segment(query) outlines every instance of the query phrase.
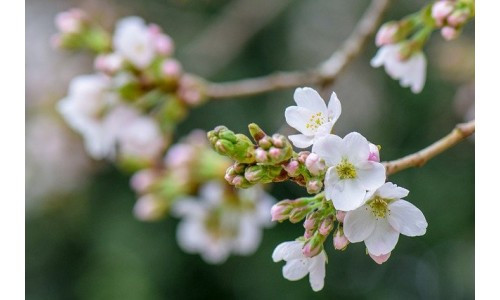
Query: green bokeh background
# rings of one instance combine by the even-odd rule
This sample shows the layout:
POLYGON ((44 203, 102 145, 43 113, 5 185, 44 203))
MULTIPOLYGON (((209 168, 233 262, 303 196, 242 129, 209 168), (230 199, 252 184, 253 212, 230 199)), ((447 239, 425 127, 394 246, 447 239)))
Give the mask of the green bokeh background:
MULTIPOLYGON (((430 161, 424 168, 412 169, 391 176, 390 180, 410 190, 408 200, 414 203, 424 212, 429 224, 427 235, 417 238, 401 237, 389 261, 379 267, 368 257, 362 244, 351 244, 346 251, 333 251, 331 236, 325 244, 329 258, 324 290, 313 293, 306 278, 297 282, 286 281, 281 274, 282 264, 272 263, 271 256, 274 247, 282 241, 293 239, 303 233, 302 226, 284 223, 265 231, 263 241, 257 252, 249 257, 232 257, 222 265, 206 265, 199 256, 185 254, 178 246, 175 239, 177 220, 170 218, 154 223, 142 223, 130 214, 136 198, 128 184, 129 178, 110 165, 103 164, 82 187, 69 192, 35 197, 42 204, 26 213, 26 299, 345 299, 472 299, 474 295, 474 142, 468 140, 430 161)), ((386 76, 382 70, 369 68, 369 61, 376 51, 372 41, 333 87, 343 103, 343 114, 339 121, 337 134, 344 135, 351 131, 359 131, 376 144, 382 145, 381 159, 397 158, 422 148, 449 132, 464 117, 453 110, 456 90, 473 79, 474 74, 468 70, 451 71, 437 60, 444 51, 463 51, 474 44, 473 27, 470 23, 460 41, 447 43, 436 33, 426 49, 429 56, 428 79, 422 94, 414 95, 386 76)), ((233 61, 210 76, 214 80, 220 81, 266 74, 273 71, 310 67, 325 59, 343 40, 332 36, 345 37, 370 1, 311 1, 290 1, 289 5, 249 41, 233 61), (314 44, 302 52, 293 50, 311 42, 311 36, 330 46, 315 57, 310 56, 314 44), (328 8, 335 15, 317 14, 323 8, 328 8), (295 34, 301 27, 306 34, 295 34)), ((168 1, 164 0, 130 1, 66 1, 32 0, 27 2, 27 17, 27 26, 44 26, 55 32, 51 19, 57 11, 77 6, 103 9, 101 17, 111 14, 114 18, 134 14, 161 25, 178 43, 177 55, 189 71, 195 70, 182 50, 199 31, 218 18, 225 7, 233 1, 168 1)), ((236 131, 246 132, 247 123, 256 122, 270 132, 277 131, 284 123, 283 110, 292 103, 293 89, 246 98, 211 102, 194 110, 180 126, 176 138, 182 137, 194 128, 210 129, 223 123, 236 131)), ((384 19, 398 18, 419 8, 424 1, 401 1, 394 2, 384 19)), ((276 199, 292 198, 304 195, 306 191, 290 183, 274 184, 270 191, 276 199)), ((64 60, 79 59, 91 61, 85 54, 53 54, 64 60)), ((467 52, 465 65, 474 63, 473 52, 467 52)), ((38 113, 35 108, 27 111, 27 120, 38 113)), ((74 74, 90 72, 90 66, 76 70, 74 74)), ((52 94, 42 90, 38 94, 52 94)), ((114 19, 105 19, 111 25, 114 19)))

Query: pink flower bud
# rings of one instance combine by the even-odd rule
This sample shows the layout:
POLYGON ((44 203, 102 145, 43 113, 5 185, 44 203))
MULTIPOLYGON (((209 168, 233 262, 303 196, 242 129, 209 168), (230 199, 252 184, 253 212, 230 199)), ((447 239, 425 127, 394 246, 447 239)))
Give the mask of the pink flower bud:
POLYGON ((383 45, 395 43, 395 35, 400 27, 395 23, 385 23, 379 30, 376 35, 376 45, 379 47, 383 45))
POLYGON ((378 256, 372 255, 370 252, 369 255, 377 264, 381 264, 387 261, 389 258, 391 254, 391 252, 388 252, 390 253, 380 255, 378 256))
POLYGON ((279 202, 272 206, 271 211, 271 220, 274 221, 282 221, 288 219, 290 211, 292 210, 292 205, 290 205, 291 201, 289 200, 284 200, 279 202))
POLYGON ((182 67, 178 61, 174 59, 168 59, 163 62, 161 69, 163 74, 163 75, 167 77, 168 78, 176 78, 180 77, 182 71, 182 67))
POLYGON ((307 241, 302 249, 302 253, 307 257, 313 257, 317 255, 321 252, 322 248, 321 246, 322 246, 321 242, 314 237, 307 241))
POLYGON ((314 230, 306 229, 304 233, 304 238, 309 239, 314 235, 314 230))
POLYGON ((432 9, 431 16, 435 19, 436 23, 438 26, 442 26, 444 23, 445 18, 453 11, 454 7, 453 3, 450 1, 445 1, 439 1, 433 4, 432 9))
POLYGON ((115 73, 122 67, 123 63, 123 58, 117 53, 112 53, 110 54, 102 54, 97 56, 94 63, 94 67, 98 70, 105 73, 111 74, 115 73))
POLYGON ((282 152, 279 148, 271 147, 269 151, 269 156, 274 159, 279 159, 282 153, 282 152))
POLYGON ((149 187, 154 183, 157 178, 157 174, 153 171, 149 169, 145 169, 135 173, 132 177, 130 181, 130 184, 135 191, 139 193, 143 193, 146 192, 149 187))
POLYGON ((275 147, 282 148, 284 145, 282 138, 278 135, 273 135, 272 139, 272 143, 275 147))
POLYGON ((174 51, 174 43, 172 39, 167 35, 163 34, 159 34, 158 36, 154 37, 154 42, 157 53, 161 55, 168 56, 172 55, 174 51))
POLYGON ((453 13, 447 18, 447 22, 450 26, 457 27, 461 26, 462 25, 466 22, 470 15, 468 11, 461 10, 453 13))
POLYGON ((313 215, 314 214, 310 214, 305 220, 303 224, 303 227, 310 230, 315 228, 316 226, 316 220, 313 215))
POLYGON ((333 221, 331 217, 327 217, 329 218, 325 218, 321 223, 319 229, 318 229, 320 234, 324 236, 327 236, 333 228, 333 221))
POLYGON ((369 149, 370 153, 368 159, 370 161, 380 162, 380 159, 379 150, 378 146, 375 145, 371 143, 369 145, 369 149))
POLYGON ((138 199, 134 207, 133 212, 136 218, 143 221, 153 221, 158 219, 163 216, 164 212, 164 205, 160 202, 162 201, 149 194, 143 196, 138 199))
POLYGON ((263 162, 267 161, 267 154, 265 150, 258 148, 255 152, 256 161, 259 162, 263 162))
POLYGON ((292 177, 297 175, 297 172, 299 168, 299 164, 298 161, 294 160, 293 160, 288 163, 284 165, 283 164, 283 168, 288 174, 288 175, 292 177))
POLYGON ((316 194, 320 192, 323 186, 323 184, 321 181, 317 180, 311 180, 306 183, 306 188, 308 193, 312 194, 316 194))
POLYGON ((333 239, 334 248, 337 250, 344 250, 350 242, 348 240, 343 233, 341 233, 341 230, 338 230, 335 235, 333 239))
POLYGON ((311 174, 316 176, 321 174, 325 169, 325 163, 316 153, 312 153, 307 156, 307 157, 305 161, 306 168, 308 169, 311 174))
POLYGON ((337 210, 336 213, 336 218, 338 222, 343 223, 345 218, 346 213, 345 211, 341 211, 337 210))
POLYGON ((235 175, 234 174, 226 173, 224 177, 226 181, 230 184, 232 183, 234 178, 235 178, 235 175))
POLYGON ((72 9, 67 11, 57 14, 55 20, 56 27, 63 33, 76 33, 82 29, 84 18, 85 20, 85 13, 79 9, 72 9))
POLYGON ((446 26, 441 29, 441 34, 444 39, 448 41, 452 40, 458 37, 459 33, 457 29, 453 27, 449 26, 446 26))
POLYGON ((203 96, 201 92, 199 84, 197 80, 191 76, 187 75, 183 75, 180 79, 179 84, 178 94, 181 99, 182 100, 189 105, 194 106, 200 104, 203 100, 203 96))
POLYGON ((161 34, 162 34, 162 30, 160 26, 156 24, 152 23, 148 26, 148 29, 152 36, 156 37, 157 36, 161 34))
POLYGON ((305 164, 305 162, 307 158, 310 153, 309 151, 302 151, 298 153, 298 155, 297 159, 300 163, 305 164))

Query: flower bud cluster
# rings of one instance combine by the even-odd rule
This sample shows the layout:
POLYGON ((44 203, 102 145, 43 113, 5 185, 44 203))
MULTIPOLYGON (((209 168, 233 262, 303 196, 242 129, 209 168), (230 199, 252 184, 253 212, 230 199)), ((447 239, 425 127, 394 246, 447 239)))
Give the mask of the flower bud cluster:
POLYGON ((165 150, 178 123, 186 117, 190 107, 197 106, 205 100, 203 82, 195 76, 185 73, 180 63, 173 57, 175 45, 172 39, 155 24, 148 24, 139 17, 127 17, 118 21, 113 35, 107 32, 94 22, 79 8, 60 13, 56 18, 56 25, 59 31, 55 39, 61 48, 73 50, 85 48, 94 51, 97 55, 94 64, 96 74, 76 77, 71 83, 68 96, 60 102, 60 112, 69 124, 77 131, 83 135, 88 152, 94 158, 117 159, 120 164, 132 169, 151 165, 165 150))
POLYGON ((458 37, 463 27, 474 15, 474 10, 475 8, 474 1, 466 0, 441 0, 434 3, 431 10, 431 15, 434 20, 437 27, 441 28, 441 34, 444 39, 451 40, 458 37))
POLYGON ((205 132, 199 131, 194 131, 181 141, 170 148, 161 164, 147 169, 143 169, 135 173, 132 177, 130 183, 131 187, 135 190, 139 197, 134 210, 135 215, 142 220, 156 220, 165 216, 172 204, 180 197, 192 194, 196 194, 198 187, 205 182, 213 180, 219 180, 230 163, 228 159, 213 152, 207 141, 205 132))
POLYGON ((255 151, 255 146, 251 140, 246 136, 242 134, 236 134, 224 126, 217 126, 214 130, 210 131, 207 135, 210 142, 215 151, 220 154, 228 157, 240 163, 248 164, 256 162, 255 151))

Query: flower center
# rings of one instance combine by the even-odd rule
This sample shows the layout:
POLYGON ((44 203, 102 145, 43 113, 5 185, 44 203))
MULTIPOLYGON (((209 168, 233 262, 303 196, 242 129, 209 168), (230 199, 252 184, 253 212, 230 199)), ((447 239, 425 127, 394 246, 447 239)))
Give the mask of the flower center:
POLYGON ((356 170, 353 164, 348 161, 348 160, 344 158, 335 168, 340 179, 352 179, 356 178, 356 170))
POLYGON ((326 122, 325 118, 322 113, 323 112, 317 112, 319 113, 312 114, 307 123, 306 122, 306 127, 307 129, 316 130, 322 125, 326 122))
POLYGON ((388 199, 384 199, 379 196, 375 196, 369 203, 370 208, 372 209, 372 213, 378 218, 384 218, 389 210, 388 209, 388 199))

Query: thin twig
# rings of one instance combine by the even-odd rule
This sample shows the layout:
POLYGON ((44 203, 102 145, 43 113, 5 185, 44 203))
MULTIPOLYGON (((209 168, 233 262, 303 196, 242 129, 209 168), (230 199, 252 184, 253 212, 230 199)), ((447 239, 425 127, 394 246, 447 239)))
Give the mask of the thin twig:
POLYGON ((475 132, 475 119, 466 123, 458 124, 452 132, 429 146, 417 152, 396 160, 385 162, 383 162, 387 170, 386 174, 389 175, 393 174, 411 167, 422 167, 427 161, 455 145, 475 132))
POLYGON ((282 89, 291 88, 303 85, 312 84, 316 84, 325 85, 331 83, 361 51, 369 36, 374 32, 378 25, 384 12, 387 8, 391 0, 373 0, 359 21, 351 34, 344 42, 338 50, 333 53, 330 57, 316 68, 311 70, 305 71, 280 72, 261 77, 239 80, 223 83, 214 83, 208 82, 206 86, 206 94, 209 98, 218 99, 246 96, 282 89))

